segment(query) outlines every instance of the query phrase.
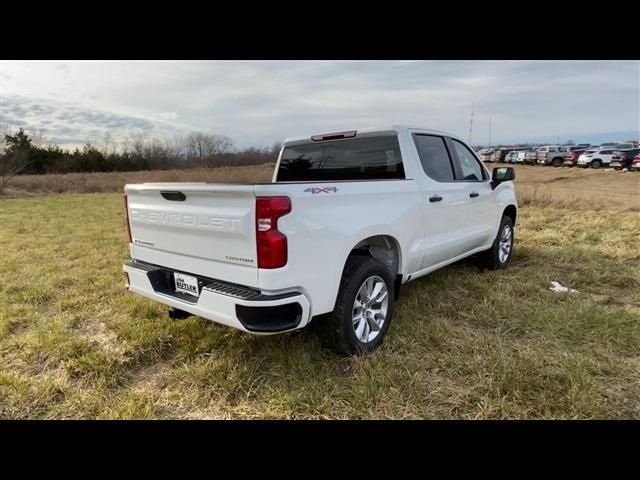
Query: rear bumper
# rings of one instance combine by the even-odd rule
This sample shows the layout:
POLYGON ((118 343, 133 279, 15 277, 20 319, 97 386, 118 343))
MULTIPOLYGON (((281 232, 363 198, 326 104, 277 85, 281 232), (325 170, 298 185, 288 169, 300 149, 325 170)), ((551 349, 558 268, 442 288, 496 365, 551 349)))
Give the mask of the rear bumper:
POLYGON ((621 161, 615 160, 617 161, 611 161, 608 165, 612 168, 628 168, 632 165, 630 161, 621 161))
POLYGON ((259 290, 197 276, 202 288, 198 298, 183 294, 175 293, 171 287, 172 270, 138 261, 129 261, 122 266, 127 278, 127 286, 128 290, 150 299, 218 323, 251 333, 268 334, 297 330, 307 325, 310 315, 310 302, 301 292, 290 292, 263 294, 259 290))

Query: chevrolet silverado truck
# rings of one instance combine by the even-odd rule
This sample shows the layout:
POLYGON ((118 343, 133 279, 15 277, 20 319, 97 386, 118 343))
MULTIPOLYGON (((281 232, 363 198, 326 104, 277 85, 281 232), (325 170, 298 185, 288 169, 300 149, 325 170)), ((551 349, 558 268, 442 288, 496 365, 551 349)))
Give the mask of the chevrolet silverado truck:
POLYGON ((271 183, 241 184, 185 183, 146 183, 125 185, 125 203, 131 260, 124 264, 127 290, 169 306, 173 318, 194 315, 247 332, 265 334, 301 330, 313 321, 323 345, 345 355, 371 352, 381 344, 391 324, 394 305, 404 284, 471 255, 488 269, 504 269, 512 256, 517 209, 512 167, 495 168, 491 175, 469 146, 457 136, 439 131, 403 126, 392 126, 287 139, 282 146, 271 183))

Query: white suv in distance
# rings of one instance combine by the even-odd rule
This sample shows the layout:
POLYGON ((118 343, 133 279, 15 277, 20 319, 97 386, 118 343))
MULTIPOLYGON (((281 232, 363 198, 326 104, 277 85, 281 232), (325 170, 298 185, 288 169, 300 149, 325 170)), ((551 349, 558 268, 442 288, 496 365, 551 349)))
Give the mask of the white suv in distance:
POLYGON ((617 150, 606 148, 608 149, 587 150, 578 158, 577 165, 579 167, 586 168, 590 167, 596 169, 609 166, 610 163, 617 150))

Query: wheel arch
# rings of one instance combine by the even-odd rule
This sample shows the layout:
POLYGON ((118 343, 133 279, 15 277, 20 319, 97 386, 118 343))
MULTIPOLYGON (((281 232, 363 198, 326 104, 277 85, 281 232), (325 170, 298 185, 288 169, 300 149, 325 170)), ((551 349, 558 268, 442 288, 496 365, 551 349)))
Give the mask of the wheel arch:
POLYGON ((342 271, 343 273, 349 258, 355 255, 365 255, 382 261, 389 269, 394 278, 394 297, 398 300, 403 277, 403 255, 400 243, 394 235, 387 233, 379 233, 381 234, 370 235, 357 242, 348 252, 344 259, 342 271))
POLYGON ((503 211, 503 216, 507 216, 511 219, 514 226, 515 226, 517 217, 517 208, 514 204, 510 204, 505 207, 503 211))
POLYGON ((394 236, 389 234, 378 234, 366 237, 359 241, 351 248, 344 261, 345 266, 348 258, 355 254, 367 254, 372 257, 380 260, 387 265, 393 275, 402 273, 402 253, 400 244, 394 236))

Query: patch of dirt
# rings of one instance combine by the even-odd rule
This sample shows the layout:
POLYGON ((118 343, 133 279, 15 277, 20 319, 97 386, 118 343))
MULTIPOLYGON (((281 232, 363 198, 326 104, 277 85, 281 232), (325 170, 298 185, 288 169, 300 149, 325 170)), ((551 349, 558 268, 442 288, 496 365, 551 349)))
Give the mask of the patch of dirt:
POLYGON ((86 324, 77 331, 80 337, 85 339, 105 352, 115 354, 120 357, 124 362, 126 359, 126 349, 124 344, 118 339, 116 334, 107 327, 103 322, 86 324))

